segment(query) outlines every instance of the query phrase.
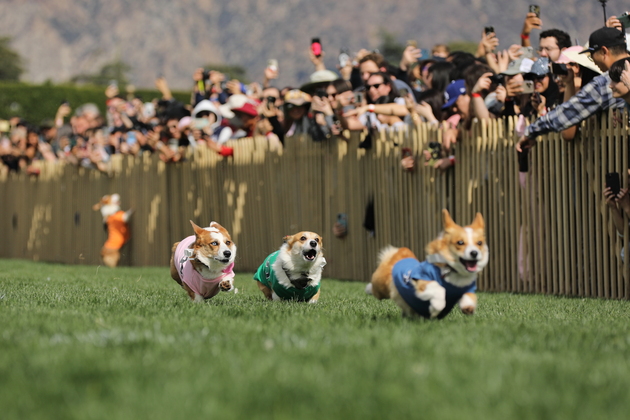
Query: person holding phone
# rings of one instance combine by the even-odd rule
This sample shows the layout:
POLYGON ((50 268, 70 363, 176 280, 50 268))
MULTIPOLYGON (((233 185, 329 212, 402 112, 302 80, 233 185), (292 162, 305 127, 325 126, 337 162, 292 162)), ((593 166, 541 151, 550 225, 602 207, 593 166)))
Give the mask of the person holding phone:
MULTIPOLYGON (((608 173, 606 176, 606 184, 604 185, 603 196, 611 215, 612 220, 619 236, 623 237, 625 225, 622 211, 626 213, 626 216, 630 217, 630 196, 628 188, 620 188, 620 180, 619 173, 608 173)), ((622 261, 624 257, 624 250, 622 247, 621 253, 622 261)), ((630 174, 630 170, 628 170, 629 176, 630 174)))
POLYGON ((524 134, 516 144, 516 150, 520 151, 533 147, 537 136, 551 132, 560 132, 579 123, 598 112, 612 108, 621 108, 625 106, 625 102, 618 98, 613 97, 613 93, 610 87, 610 78, 608 71, 614 62, 630 56, 626 49, 625 33, 613 28, 604 27, 593 32, 589 38, 589 47, 581 53, 589 53, 596 66, 605 73, 595 78, 581 89, 579 93, 538 119, 526 128, 524 134))

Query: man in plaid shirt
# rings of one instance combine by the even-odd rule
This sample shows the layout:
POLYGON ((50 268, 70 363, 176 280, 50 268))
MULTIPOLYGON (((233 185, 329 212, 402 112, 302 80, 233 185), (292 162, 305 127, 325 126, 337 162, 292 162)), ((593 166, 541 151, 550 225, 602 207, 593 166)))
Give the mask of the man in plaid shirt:
POLYGON ((525 132, 516 145, 516 149, 520 152, 535 145, 537 136, 545 134, 552 131, 559 132, 577 124, 596 113, 611 108, 620 108, 624 107, 624 101, 618 98, 614 98, 610 86, 611 80, 608 74, 608 69, 616 61, 630 56, 626 49, 625 33, 610 27, 604 27, 592 33, 589 38, 589 47, 581 53, 589 53, 594 63, 605 73, 596 77, 568 101, 563 103, 537 120, 526 128, 525 132))

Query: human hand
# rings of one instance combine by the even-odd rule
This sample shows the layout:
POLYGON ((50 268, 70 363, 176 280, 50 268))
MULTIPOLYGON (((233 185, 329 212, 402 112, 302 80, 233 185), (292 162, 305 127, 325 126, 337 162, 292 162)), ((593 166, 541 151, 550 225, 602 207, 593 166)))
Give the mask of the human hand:
POLYGON ((105 94, 108 99, 110 99, 114 97, 119 94, 119 90, 117 85, 113 84, 109 84, 106 88, 105 90, 105 94))
POLYGON ((357 63, 364 57, 369 54, 370 54, 370 51, 366 49, 360 49, 356 54, 354 60, 352 60, 357 62, 357 63))
POLYGON ((542 29, 542 20, 536 16, 536 13, 530 12, 527 14, 523 24, 522 35, 529 35, 533 29, 542 29))
POLYGON ((513 44, 507 49, 510 60, 511 61, 515 60, 518 58, 522 55, 523 55, 523 51, 521 46, 517 44, 513 44))
POLYGON ((511 78, 506 85, 507 95, 509 97, 514 97, 522 94, 523 92, 523 82, 522 77, 520 80, 516 78, 511 78))
POLYGON ((416 104, 415 108, 416 112, 426 120, 430 122, 438 121, 437 120, 430 105, 424 101, 423 101, 418 104, 416 104))
POLYGON ((308 52, 310 61, 312 62, 315 67, 316 72, 317 71, 321 70, 325 70, 325 66, 324 61, 325 53, 326 52, 322 51, 319 57, 315 55, 311 49, 309 48, 308 52))
POLYGON ((624 211, 629 215, 630 215, 630 196, 629 192, 630 190, 627 188, 622 188, 619 193, 615 198, 615 200, 624 211))
POLYGON ((321 98, 317 96, 312 96, 311 109, 316 112, 320 112, 326 115, 333 115, 333 111, 328 98, 321 98))
POLYGON ((67 116, 72 112, 71 107, 66 103, 61 104, 58 109, 56 114, 56 118, 63 118, 67 116))
POLYGON ((409 171, 413 171, 415 168, 415 160, 413 156, 408 156, 401 159, 401 165, 404 170, 409 171))
POLYGON ((615 28, 623 32, 624 31, 624 27, 623 26, 616 16, 612 16, 607 19, 605 25, 607 27, 615 28))
POLYGON ((629 89, 630 89, 630 64, 627 60, 624 64, 624 69, 620 77, 621 82, 629 89))
POLYGON ((489 90, 492 83, 491 79, 489 78, 494 74, 490 72, 487 72, 482 75, 477 81, 474 86, 471 93, 479 93, 484 90, 489 90))
POLYGON ((523 152, 523 151, 531 149, 536 143, 536 139, 531 139, 523 135, 517 142, 515 147, 518 152, 523 152))
POLYGON ((536 92, 530 96, 530 102, 533 108, 537 110, 537 112, 539 115, 543 114, 545 109, 546 103, 546 98, 542 95, 541 95, 537 92, 536 92))
POLYGON ((418 61, 418 59, 421 55, 421 50, 416 47, 409 45, 404 49, 400 63, 401 70, 406 71, 411 64, 418 61))
POLYGON ((354 109, 350 110, 343 114, 344 117, 358 116, 368 112, 368 106, 364 105, 362 106, 358 106, 354 109))
POLYGON ((505 87, 506 86, 500 85, 496 88, 495 92, 497 101, 504 103, 505 103, 507 96, 507 91, 505 87))
POLYGON ((214 85, 220 85, 226 78, 225 74, 222 73, 217 71, 210 71, 209 74, 209 79, 211 84, 214 85))
POLYGON ((226 82, 226 90, 231 94, 238 94, 242 93, 241 90, 241 86, 240 82, 236 79, 233 79, 226 82))
POLYGON ((499 44, 499 40, 495 33, 491 33, 487 34, 485 32, 482 32, 482 36, 480 44, 482 46, 483 54, 484 56, 489 54, 493 52, 499 44))
POLYGON ((509 66, 509 64, 511 60, 510 54, 508 50, 498 51, 496 62, 497 62, 498 72, 496 73, 501 73, 505 71, 509 66))

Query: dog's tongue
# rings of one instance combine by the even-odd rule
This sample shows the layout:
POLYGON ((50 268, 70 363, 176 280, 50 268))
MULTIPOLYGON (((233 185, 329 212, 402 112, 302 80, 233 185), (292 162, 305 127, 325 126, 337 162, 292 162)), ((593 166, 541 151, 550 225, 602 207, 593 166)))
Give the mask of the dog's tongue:
POLYGON ((476 270, 477 266, 477 261, 473 260, 463 260, 463 263, 466 269, 471 272, 476 270))

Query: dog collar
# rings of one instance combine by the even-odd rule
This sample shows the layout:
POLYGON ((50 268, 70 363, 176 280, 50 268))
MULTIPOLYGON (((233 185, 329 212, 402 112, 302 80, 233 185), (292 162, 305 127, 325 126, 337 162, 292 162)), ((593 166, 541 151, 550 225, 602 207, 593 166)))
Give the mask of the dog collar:
POLYGON ((442 278, 444 278, 454 271, 454 269, 449 263, 442 255, 438 254, 432 254, 427 256, 426 261, 439 267, 440 269, 442 278))

